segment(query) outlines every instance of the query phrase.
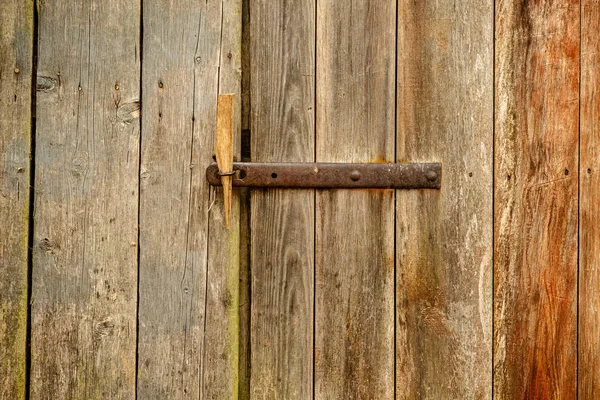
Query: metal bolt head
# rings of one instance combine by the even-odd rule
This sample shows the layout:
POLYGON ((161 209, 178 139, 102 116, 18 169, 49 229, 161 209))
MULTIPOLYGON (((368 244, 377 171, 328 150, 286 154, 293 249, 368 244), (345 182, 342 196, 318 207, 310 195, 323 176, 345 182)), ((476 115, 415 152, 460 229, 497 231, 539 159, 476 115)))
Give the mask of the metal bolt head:
POLYGON ((355 170, 351 172, 350 177, 352 181, 358 181, 361 177, 361 173, 357 170, 355 170))
POLYGON ((431 182, 435 181, 438 177, 438 175, 435 171, 431 170, 427 170, 425 174, 427 179, 431 182))

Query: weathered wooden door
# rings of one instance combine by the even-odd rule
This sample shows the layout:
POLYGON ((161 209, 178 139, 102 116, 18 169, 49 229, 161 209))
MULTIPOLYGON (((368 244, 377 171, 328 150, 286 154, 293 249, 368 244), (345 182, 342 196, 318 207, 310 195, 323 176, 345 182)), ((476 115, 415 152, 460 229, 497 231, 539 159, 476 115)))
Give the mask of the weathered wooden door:
POLYGON ((0 361, 0 399, 150 399, 563 399, 600 397, 599 287, 600 237, 600 6, 596 0, 536 1, 508 0, 80 0, 4 0, 0 8, 0 361), (213 161, 217 94, 236 93, 234 154, 243 161, 369 163, 439 162, 444 166, 440 190, 326 189, 235 189, 231 229, 225 229, 221 189, 208 186, 204 170, 213 161))
POLYGON ((299 1, 273 3, 251 0, 251 158, 256 161, 399 162, 441 162, 444 167, 442 189, 413 191, 373 190, 258 190, 251 193, 251 396, 258 398, 310 398, 356 398, 485 398, 491 394, 492 314, 493 14, 493 2, 434 3, 387 0, 377 2, 299 1))

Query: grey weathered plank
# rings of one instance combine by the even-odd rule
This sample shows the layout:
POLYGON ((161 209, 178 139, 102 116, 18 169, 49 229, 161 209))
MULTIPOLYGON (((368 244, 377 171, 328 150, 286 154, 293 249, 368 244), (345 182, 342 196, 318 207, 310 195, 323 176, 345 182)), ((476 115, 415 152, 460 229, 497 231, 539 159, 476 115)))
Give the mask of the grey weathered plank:
POLYGON ((235 398, 237 391, 237 278, 237 201, 234 197, 231 231, 224 231, 222 216, 222 195, 208 212, 212 201, 204 172, 214 153, 217 94, 231 92, 239 94, 239 9, 239 1, 212 1, 193 3, 151 2, 144 5, 144 37, 142 142, 140 200, 140 254, 139 357, 138 398, 235 398), (222 256, 233 248, 231 257, 222 256))
POLYGON ((140 45, 140 1, 84 1, 77 3, 54 1, 39 2, 39 55, 37 87, 35 226, 33 251, 31 398, 135 398, 137 258, 140 45))
POLYGON ((600 397, 600 303, 598 289, 600 285, 600 230, 597 225, 600 218, 600 42, 600 3, 593 0, 581 0, 582 21, 581 33, 580 138, 580 185, 579 276, 579 350, 578 367, 579 389, 578 394, 580 399, 595 399, 600 397))
MULTIPOLYGON (((316 267, 315 394, 316 398, 392 398, 394 390, 394 192, 390 190, 330 190, 318 192, 316 198, 316 267)), ((395 64, 396 0, 372 2, 322 0, 317 3, 317 98, 316 160, 332 162, 393 162, 395 137, 395 64)))
POLYGON ((575 398, 577 383, 577 314, 578 180, 578 134, 580 23, 580 3, 575 0, 563 2, 524 2, 516 0, 504 0, 496 3, 495 152, 494 335, 494 398, 575 398))
POLYGON ((0 226, 0 361, 0 400, 25 399, 27 304, 28 267, 27 262, 28 231, 29 227, 31 115, 31 99, 33 31, 33 1, 8 0, 2 3, 0 10, 0 123, 0 215, 2 219, 0 226))
POLYGON ((493 1, 419 2, 404 0, 399 5, 398 29, 397 162, 440 162, 444 165, 441 190, 397 191, 397 209, 397 285, 396 398, 491 399, 492 333, 492 216, 493 70, 493 1))
POLYGON ((138 398, 199 398, 204 328, 208 226, 209 189, 203 177, 203 166, 213 153, 210 141, 215 132, 221 21, 221 2, 212 1, 194 6, 190 3, 158 1, 146 3, 143 8, 144 34, 142 84, 142 138, 140 184, 140 251, 138 377, 138 398))
MULTIPOLYGON (((310 398, 312 394, 313 360, 314 260, 314 190, 253 190, 251 200, 251 256, 252 278, 251 329, 251 397, 256 398, 310 398)), ((273 2, 262 0, 251 0, 251 73, 252 77, 251 92, 252 160, 264 162, 314 162, 314 137, 315 1, 273 2)))

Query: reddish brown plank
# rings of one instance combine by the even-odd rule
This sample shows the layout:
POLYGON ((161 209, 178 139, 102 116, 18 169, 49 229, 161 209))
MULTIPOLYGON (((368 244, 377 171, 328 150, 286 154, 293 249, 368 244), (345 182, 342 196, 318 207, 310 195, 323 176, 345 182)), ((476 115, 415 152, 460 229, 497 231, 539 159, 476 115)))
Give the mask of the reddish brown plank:
POLYGON ((580 209, 579 310, 579 399, 596 399, 600 397, 600 298, 598 294, 600 285, 600 111, 600 4, 597 0, 582 0, 581 54, 580 147, 580 209))
POLYGON ((576 398, 576 350, 578 187, 578 125, 580 18, 579 1, 549 2, 523 2, 519 0, 504 0, 496 2, 495 141, 495 200, 494 347, 494 393, 497 398, 576 398))

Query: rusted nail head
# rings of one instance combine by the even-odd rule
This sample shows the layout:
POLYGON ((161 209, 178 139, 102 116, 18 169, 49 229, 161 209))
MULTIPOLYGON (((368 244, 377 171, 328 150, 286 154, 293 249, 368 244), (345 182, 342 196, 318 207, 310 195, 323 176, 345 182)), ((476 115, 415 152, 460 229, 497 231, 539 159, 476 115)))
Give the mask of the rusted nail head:
POLYGON ((438 178, 438 174, 434 171, 432 170, 428 170, 425 175, 428 180, 432 182, 436 180, 438 178))
POLYGON ((361 178, 361 174, 358 170, 354 170, 353 172, 352 170, 350 177, 353 181, 357 181, 361 178))

